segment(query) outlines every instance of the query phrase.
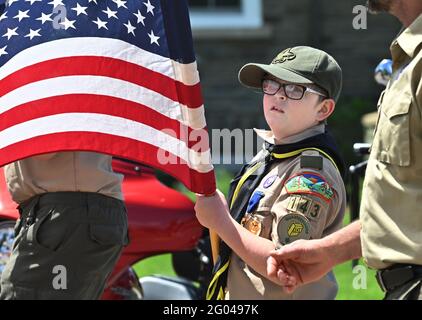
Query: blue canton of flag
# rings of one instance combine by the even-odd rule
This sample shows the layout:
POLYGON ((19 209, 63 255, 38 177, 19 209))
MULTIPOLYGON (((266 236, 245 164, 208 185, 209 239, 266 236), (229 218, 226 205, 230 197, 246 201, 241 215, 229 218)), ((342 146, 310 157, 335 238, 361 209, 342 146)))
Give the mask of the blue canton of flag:
MULTIPOLYGON (((0 65, 2 65, 17 53, 29 47, 48 41, 73 37, 103 37, 120 39, 151 52, 167 57, 171 57, 165 37, 164 22, 162 9, 159 1, 149 0, 145 1, 137 0, 126 1, 118 0, 21 0, 8 0, 3 2, 6 6, 0 17, 0 21, 3 21, 0 27, 0 65)), ((186 63, 193 62, 195 59, 189 35, 182 39, 183 50, 172 53, 181 56, 172 56, 176 60, 186 63)), ((177 21, 171 21, 167 28, 176 28, 177 21)), ((165 1, 167 6, 171 1, 165 1)), ((169 5, 174 8, 174 3, 169 5)))

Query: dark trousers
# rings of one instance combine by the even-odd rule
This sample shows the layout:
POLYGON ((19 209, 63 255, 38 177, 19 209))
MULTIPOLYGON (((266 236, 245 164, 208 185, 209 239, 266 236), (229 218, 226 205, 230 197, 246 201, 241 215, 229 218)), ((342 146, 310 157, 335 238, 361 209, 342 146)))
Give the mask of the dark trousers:
POLYGON ((422 300, 422 295, 421 286, 422 280, 420 279, 416 279, 414 280, 409 282, 393 290, 387 292, 384 298, 384 300, 422 300))
POLYGON ((124 246, 128 244, 128 228, 126 207, 122 201, 96 193, 68 192, 57 192, 36 196, 19 206, 20 217, 15 226, 15 238, 12 253, 1 278, 1 286, 0 299, 98 299, 103 292, 108 277, 112 271, 119 257, 124 246))

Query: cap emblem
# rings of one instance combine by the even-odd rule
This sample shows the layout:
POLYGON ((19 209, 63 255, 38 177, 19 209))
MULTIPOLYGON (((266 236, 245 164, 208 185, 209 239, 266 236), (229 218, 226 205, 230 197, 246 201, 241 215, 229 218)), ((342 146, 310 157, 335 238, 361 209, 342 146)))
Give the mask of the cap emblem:
POLYGON ((293 60, 296 58, 296 54, 292 52, 290 47, 282 52, 273 60, 272 64, 278 64, 293 60))

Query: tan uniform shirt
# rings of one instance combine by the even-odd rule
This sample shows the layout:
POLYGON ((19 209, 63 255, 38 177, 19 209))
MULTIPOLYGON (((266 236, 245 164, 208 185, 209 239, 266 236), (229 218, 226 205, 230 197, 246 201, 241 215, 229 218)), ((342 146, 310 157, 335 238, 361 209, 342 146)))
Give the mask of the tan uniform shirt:
MULTIPOLYGON (((274 165, 272 169, 263 179, 250 198, 260 198, 259 202, 245 217, 243 224, 248 230, 262 237, 272 240, 276 247, 301 239, 313 239, 320 238, 341 228, 346 202, 346 195, 344 185, 340 174, 331 161, 323 157, 323 170, 313 168, 301 167, 300 162, 301 155, 285 160, 274 165)), ((282 288, 260 275, 242 261, 236 254, 232 253, 228 276, 228 282, 226 299, 236 300, 245 299, 334 299, 337 293, 337 286, 334 276, 330 273, 319 281, 299 288, 294 294, 289 295, 283 292, 282 288)), ((324 125, 319 125, 287 139, 284 143, 293 143, 324 132, 324 125)), ((270 143, 274 143, 269 132, 257 131, 260 136, 270 143)), ((312 156, 321 157, 318 152, 312 152, 312 156)), ((251 199, 249 204, 254 203, 251 199)))
POLYGON ((123 176, 113 172, 111 164, 112 157, 107 155, 91 152, 60 152, 52 154, 33 157, 18 161, 5 166, 5 175, 8 188, 13 200, 18 203, 21 203, 36 195, 49 192, 57 192, 66 191, 75 192, 79 191, 84 192, 94 192, 99 193, 122 200, 123 198, 121 187, 123 176))
POLYGON ((361 208, 361 213, 362 230, 361 235, 363 255, 368 266, 377 269, 383 269, 395 263, 408 263, 422 265, 422 113, 422 15, 394 41, 391 48, 394 65, 393 66, 394 77, 381 97, 378 105, 379 113, 373 144, 365 178, 361 208))

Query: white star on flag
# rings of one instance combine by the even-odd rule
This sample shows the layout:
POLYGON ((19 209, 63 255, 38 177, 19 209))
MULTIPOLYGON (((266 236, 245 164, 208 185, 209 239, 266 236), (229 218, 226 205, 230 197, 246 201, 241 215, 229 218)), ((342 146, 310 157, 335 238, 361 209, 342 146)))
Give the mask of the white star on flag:
POLYGON ((51 19, 52 13, 48 15, 43 13, 41 13, 41 17, 40 17, 35 20, 38 20, 42 22, 42 24, 43 24, 48 21, 54 21, 51 19))
POLYGON ((123 7, 127 9, 128 9, 126 5, 126 2, 128 1, 116 0, 111 0, 119 7, 117 8, 123 7))
POLYGON ((7 55, 8 54, 5 49, 7 48, 7 45, 2 48, 0 48, 0 57, 3 55, 7 55))
POLYGON ((99 29, 103 28, 108 30, 107 23, 106 21, 103 21, 97 17, 97 21, 91 21, 96 24, 98 28, 99 29))
POLYGON ((61 0, 54 0, 48 3, 49 4, 53 5, 53 8, 55 8, 59 6, 64 6, 63 1, 61 0))
POLYGON ((149 38, 150 36, 151 44, 156 43, 159 47, 158 39, 159 41, 160 37, 154 35, 153 31, 152 29, 150 34, 148 34, 149 38))
POLYGON ((132 26, 130 21, 129 20, 127 24, 123 24, 127 27, 128 31, 128 35, 130 32, 134 37, 135 35, 134 30, 136 30, 136 27, 132 26))
POLYGON ((1 21, 7 18, 6 12, 4 12, 0 17, 0 21, 1 21))
POLYGON ((76 30, 76 26, 75 28, 74 23, 77 21, 75 20, 68 20, 68 19, 66 16, 64 20, 65 21, 58 23, 63 26, 66 31, 67 29, 71 28, 76 30))
POLYGON ((41 35, 40 36, 39 32, 41 29, 34 30, 30 29, 30 33, 26 35, 25 36, 25 37, 29 37, 31 41, 34 37, 40 37, 41 35))
POLYGON ((19 0, 10 0, 6 2, 7 6, 9 7, 14 3, 18 1, 19 0))
POLYGON ((25 0, 26 2, 30 2, 30 5, 33 5, 33 3, 43 1, 41 0, 25 0))
POLYGON ((166 171, 179 180, 192 192, 211 195, 215 190, 215 175, 211 160, 204 104, 190 29, 188 1, 162 0, 0 0, 0 166, 43 153, 75 151, 100 153, 142 163, 155 168, 166 171), (159 154, 177 161, 163 164, 159 154))
POLYGON ((8 40, 10 40, 10 38, 14 36, 18 36, 19 34, 15 31, 19 28, 17 27, 13 29, 7 28, 7 32, 1 37, 7 37, 8 40))
POLYGON ((25 18, 29 18, 29 15, 27 14, 29 11, 30 10, 24 11, 19 10, 18 16, 17 14, 15 17, 12 18, 16 18, 19 19, 19 22, 25 18))
POLYGON ((78 3, 77 2, 77 6, 71 9, 72 10, 76 11, 78 17, 81 14, 88 15, 86 11, 86 9, 89 7, 83 7, 78 3))
POLYGON ((118 17, 116 15, 117 11, 113 11, 108 7, 107 6, 107 10, 102 10, 102 12, 106 13, 109 19, 110 18, 112 17, 118 19, 118 17))
POLYGON ((141 23, 145 26, 144 20, 146 19, 141 13, 139 9, 137 13, 133 13, 137 18, 137 22, 138 24, 141 23))
POLYGON ((147 7, 147 13, 151 13, 154 17, 154 12, 152 11, 156 8, 150 3, 150 0, 147 1, 149 2, 143 4, 147 7))

